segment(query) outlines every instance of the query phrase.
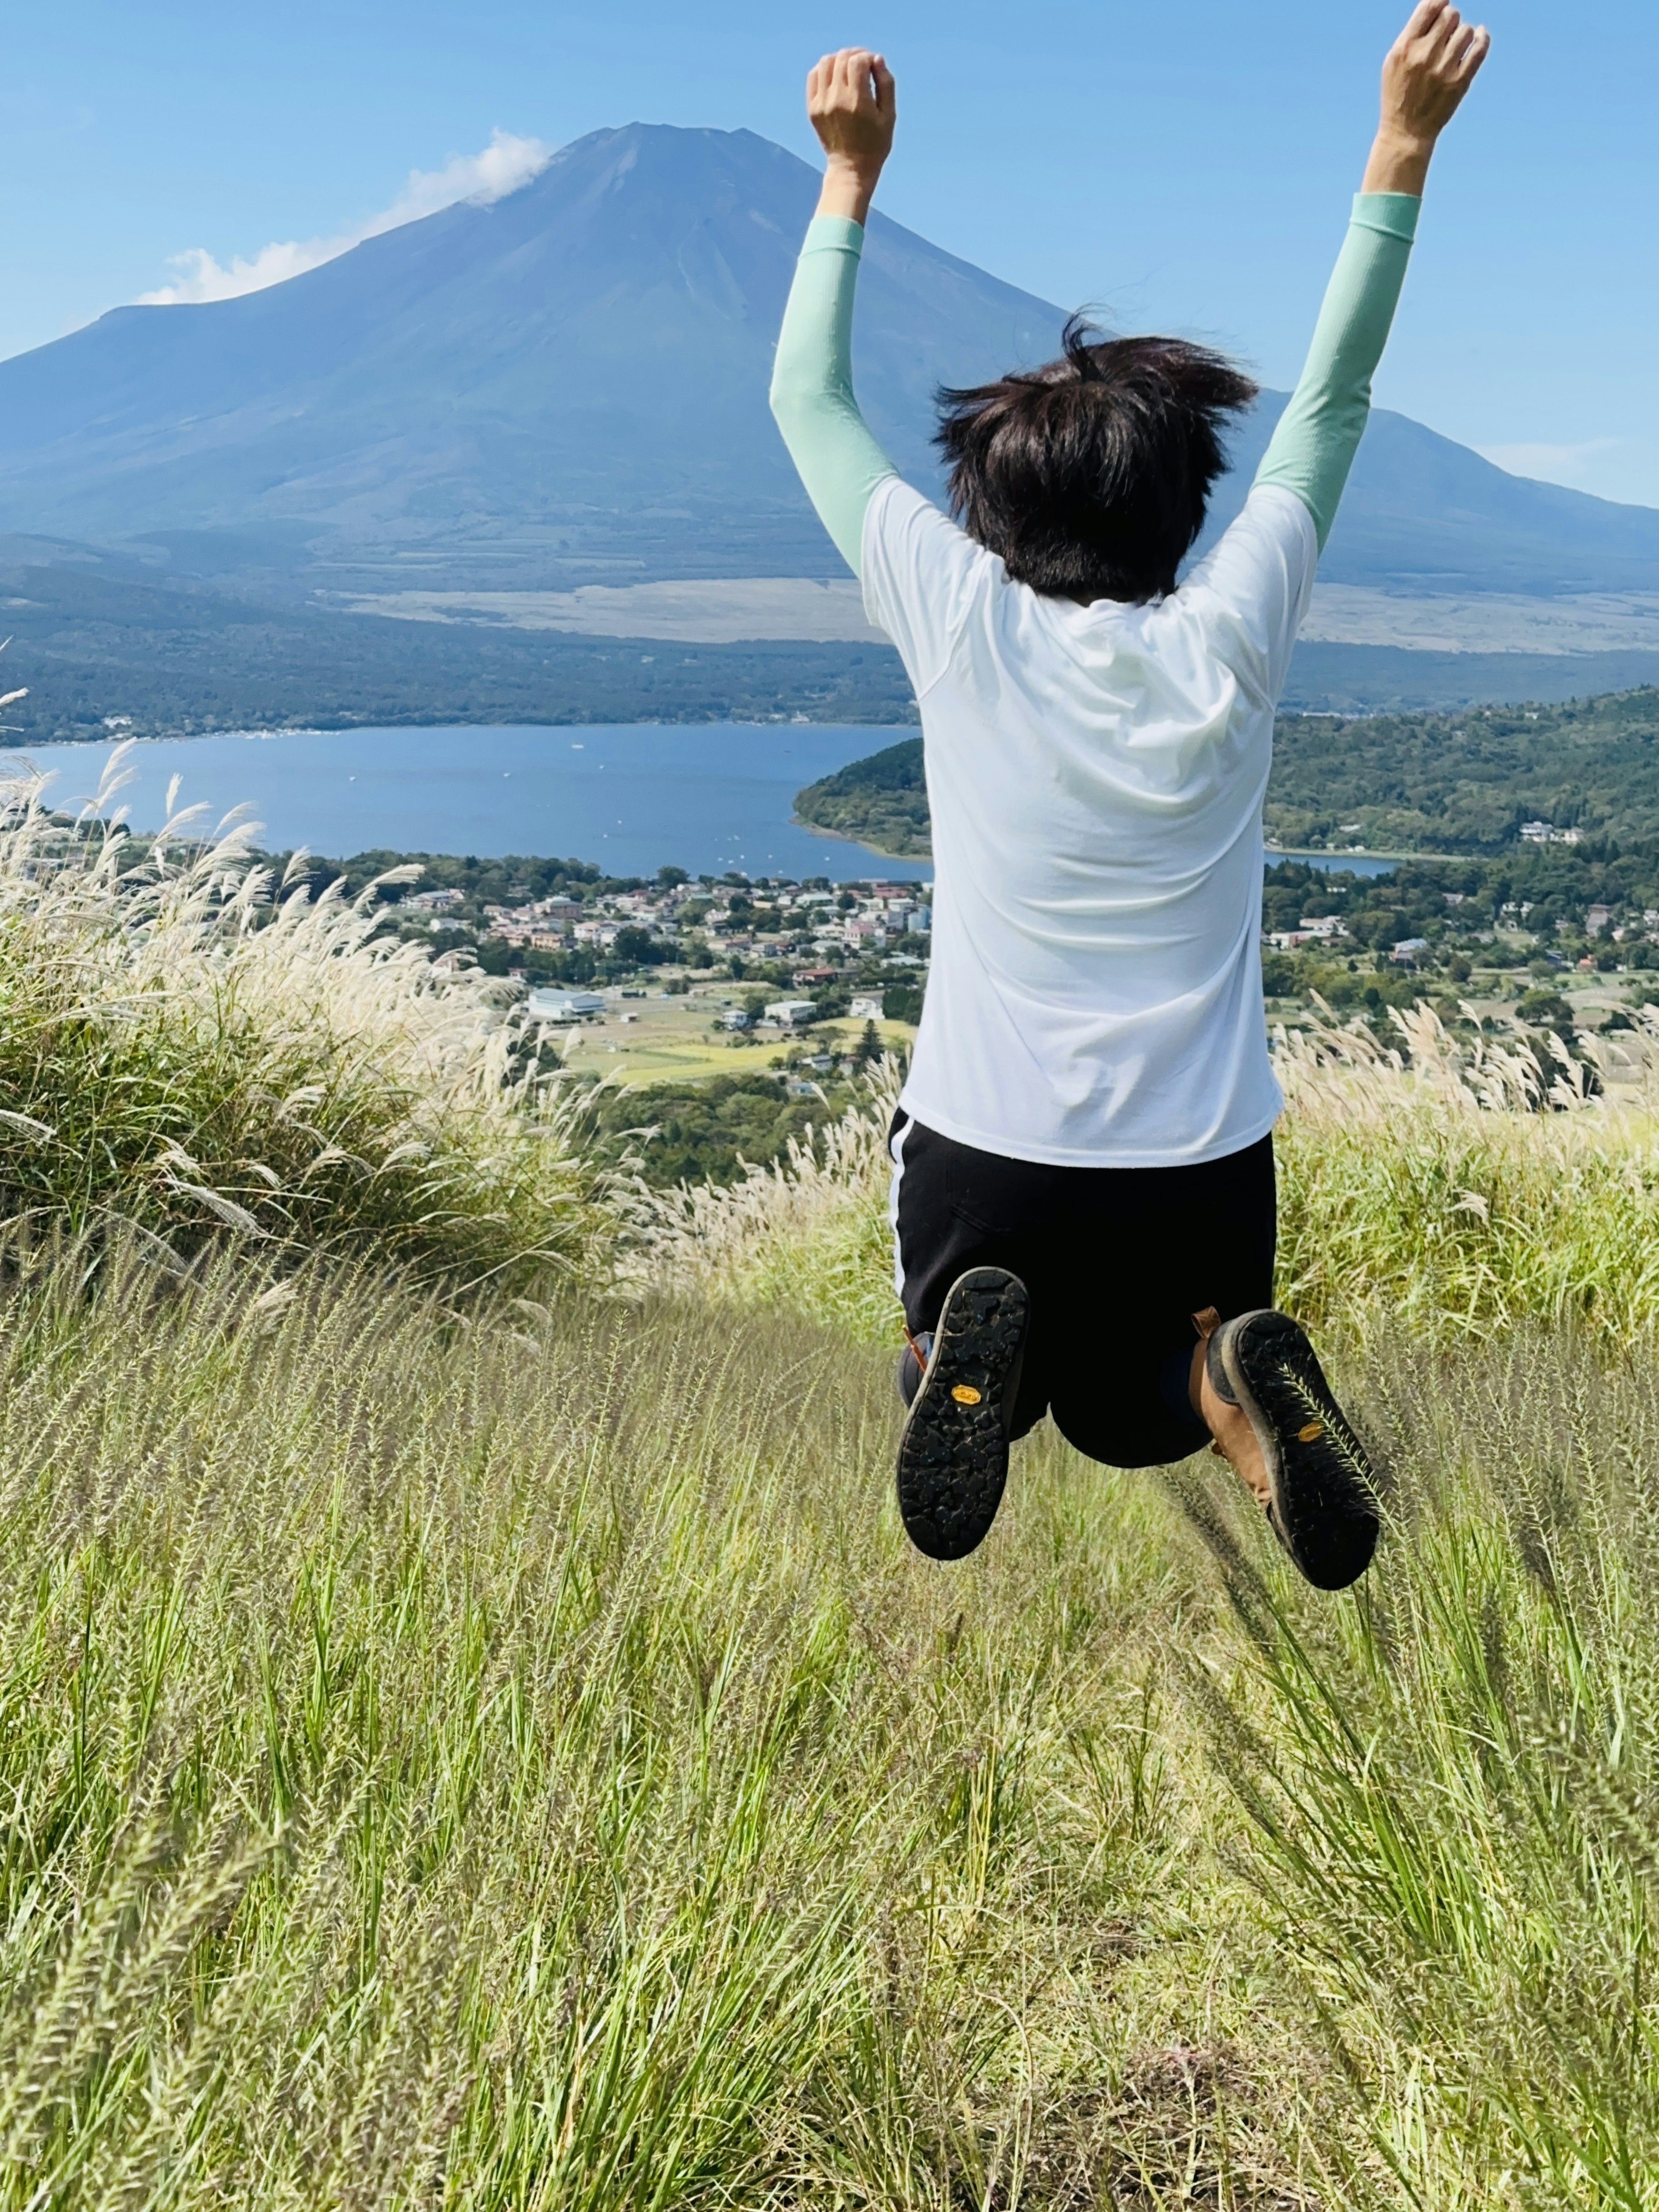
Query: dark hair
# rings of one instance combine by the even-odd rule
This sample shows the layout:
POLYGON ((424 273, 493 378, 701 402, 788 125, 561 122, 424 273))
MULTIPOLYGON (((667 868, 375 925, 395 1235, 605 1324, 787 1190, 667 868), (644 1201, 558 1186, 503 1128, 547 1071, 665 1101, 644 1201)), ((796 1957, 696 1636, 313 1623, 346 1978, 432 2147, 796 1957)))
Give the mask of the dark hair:
POLYGON ((971 537, 1002 559, 1011 576, 1042 593, 1076 598, 1143 601, 1174 589, 1179 567, 1203 526, 1210 489, 1227 464, 1220 437, 1226 418, 1250 406, 1259 387, 1221 356, 1198 344, 1155 337, 1105 339, 1075 315, 1066 324, 1059 360, 977 388, 940 390, 941 426, 935 439, 950 465, 951 507, 971 537))

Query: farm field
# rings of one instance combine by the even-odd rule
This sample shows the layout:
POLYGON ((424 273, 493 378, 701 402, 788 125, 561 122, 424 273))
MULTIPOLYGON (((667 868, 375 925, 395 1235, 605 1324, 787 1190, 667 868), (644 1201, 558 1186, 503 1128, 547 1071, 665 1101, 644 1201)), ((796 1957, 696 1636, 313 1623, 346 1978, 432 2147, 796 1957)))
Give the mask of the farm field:
MULTIPOLYGON (((864 1022, 829 1021, 787 1036, 777 1031, 710 1035, 710 1028, 726 1006, 743 1006, 754 992, 741 987, 693 984, 686 995, 667 998, 653 994, 635 1001, 615 1000, 604 1017, 583 1020, 566 1045, 566 1063, 577 1073, 592 1073, 630 1086, 766 1072, 786 1059, 805 1054, 840 1054, 858 1044, 864 1022)), ((884 1048, 903 1053, 914 1041, 914 1026, 885 1021, 876 1026, 884 1048)), ((766 987, 767 997, 793 995, 782 988, 766 987)))

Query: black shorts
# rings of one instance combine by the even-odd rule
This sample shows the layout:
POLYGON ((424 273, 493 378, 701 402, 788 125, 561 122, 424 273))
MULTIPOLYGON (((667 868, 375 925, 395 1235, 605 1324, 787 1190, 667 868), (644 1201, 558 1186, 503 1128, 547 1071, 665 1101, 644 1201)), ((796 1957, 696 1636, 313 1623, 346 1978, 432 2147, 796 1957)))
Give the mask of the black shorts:
POLYGON ((1054 1167, 982 1152, 945 1138, 900 1112, 890 1130, 897 1285, 912 1335, 933 1329, 945 1291, 963 1270, 988 1263, 1018 1273, 1031 1296, 1031 1315, 1013 1431, 1023 1436, 1048 1411, 1065 1437, 1088 1457, 1123 1468, 1168 1464, 1188 1455, 1209 1439, 1186 1394, 1197 1312, 1213 1306, 1222 1319, 1272 1305, 1276 1234, 1276 1173, 1270 1135, 1236 1154, 1190 1166, 1129 1169, 1054 1167))

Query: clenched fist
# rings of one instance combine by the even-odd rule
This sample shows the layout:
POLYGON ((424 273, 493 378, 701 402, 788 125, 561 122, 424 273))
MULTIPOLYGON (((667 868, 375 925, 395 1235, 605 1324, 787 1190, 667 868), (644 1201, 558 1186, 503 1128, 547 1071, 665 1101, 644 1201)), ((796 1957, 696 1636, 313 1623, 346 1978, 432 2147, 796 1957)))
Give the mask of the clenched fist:
POLYGON ((892 144, 896 123, 896 82, 883 57, 863 48, 848 48, 824 57, 809 73, 805 95, 809 118, 828 158, 818 213, 848 216, 862 223, 892 144))
POLYGON ((1491 37, 1486 27, 1467 24, 1450 0, 1421 0, 1383 64, 1380 125, 1364 184, 1364 191, 1420 194, 1437 137, 1457 110, 1491 48, 1491 37))

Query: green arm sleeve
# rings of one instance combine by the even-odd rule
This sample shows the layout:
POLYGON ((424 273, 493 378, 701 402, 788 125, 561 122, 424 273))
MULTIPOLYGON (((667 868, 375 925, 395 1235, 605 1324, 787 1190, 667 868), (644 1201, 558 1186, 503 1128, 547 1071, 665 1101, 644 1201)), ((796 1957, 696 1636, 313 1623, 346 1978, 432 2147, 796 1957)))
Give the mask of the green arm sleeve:
POLYGON ((770 394, 771 409, 809 496, 832 539, 856 576, 860 574, 862 524, 871 495, 880 482, 896 472, 869 430, 858 408, 852 384, 851 337, 854 300, 864 235, 862 225, 843 217, 819 216, 810 224, 788 300, 775 354, 770 394))
POLYGON ((1294 492, 1312 514, 1322 552, 1325 545, 1370 412, 1371 379, 1387 341, 1410 256, 1420 200, 1403 194, 1358 194, 1351 224, 1329 283, 1302 378, 1274 432, 1255 480, 1258 485, 1275 484, 1294 492))

